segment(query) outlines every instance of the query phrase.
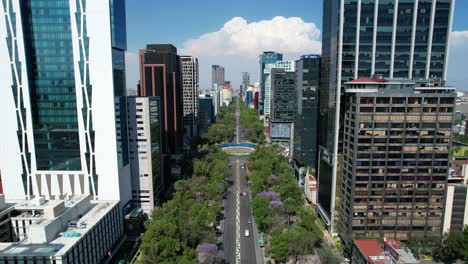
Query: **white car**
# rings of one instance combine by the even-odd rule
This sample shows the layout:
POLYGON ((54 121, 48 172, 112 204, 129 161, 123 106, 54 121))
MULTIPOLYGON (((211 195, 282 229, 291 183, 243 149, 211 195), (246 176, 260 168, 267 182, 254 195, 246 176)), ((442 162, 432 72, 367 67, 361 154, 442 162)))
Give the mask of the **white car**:
POLYGON ((245 237, 249 237, 250 235, 250 233, 248 229, 246 229, 245 232, 245 237))

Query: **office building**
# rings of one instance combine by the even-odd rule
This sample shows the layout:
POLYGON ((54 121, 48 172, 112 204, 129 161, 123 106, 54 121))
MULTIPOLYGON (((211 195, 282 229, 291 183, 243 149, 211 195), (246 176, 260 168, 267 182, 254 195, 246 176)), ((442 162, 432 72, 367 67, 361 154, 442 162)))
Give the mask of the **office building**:
POLYGON ((190 138, 198 136, 198 101, 199 79, 199 70, 198 59, 191 56, 181 56, 182 77, 183 97, 183 118, 185 134, 185 138, 190 138))
POLYGON ((3 195, 0 195, 0 214, 7 216, 3 222, 11 226, 10 230, 12 235, 11 240, 0 242, 0 263, 23 263, 27 264, 38 263, 55 263, 60 264, 80 262, 94 264, 105 262, 116 252, 111 249, 118 241, 123 234, 123 222, 119 201, 100 201, 91 199, 91 196, 71 196, 62 200, 46 200, 42 197, 37 197, 32 199, 19 202, 12 206, 5 202, 3 195))
POLYGON ((253 101, 253 91, 251 90, 247 90, 245 94, 245 104, 248 108, 249 107, 252 105, 253 101))
POLYGON ((410 81, 359 78, 346 83, 343 156, 340 199, 338 232, 346 242, 355 237, 364 237, 378 239, 383 237, 400 240, 441 239, 442 233, 451 143, 453 115, 455 103, 455 88, 440 86, 425 87, 410 81))
POLYGON ((247 72, 243 72, 242 75, 242 85, 240 87, 240 95, 241 101, 245 95, 245 91, 246 92, 248 87, 250 84, 250 74, 247 72))
POLYGON ((295 173, 300 183, 304 182, 305 173, 308 169, 314 175, 316 175, 317 166, 318 142, 319 93, 320 91, 320 55, 306 55, 296 62, 296 112, 294 126, 294 146, 293 153, 295 173))
POLYGON ((328 224, 329 230, 333 231, 332 214, 335 210, 336 179, 338 152, 342 145, 338 141, 342 139, 342 131, 340 127, 343 121, 341 100, 342 88, 342 83, 361 77, 371 78, 374 74, 379 74, 386 78, 426 79, 435 78, 444 81, 447 76, 448 43, 451 30, 454 5, 454 0, 440 0, 436 1, 424 0, 397 1, 324 0, 323 5, 323 39, 321 65, 322 71, 321 76, 320 115, 321 133, 319 137, 320 143, 320 162, 318 178, 319 184, 319 211, 322 218, 328 224))
POLYGON ((290 71, 285 71, 285 69, 273 68, 269 78, 271 81, 271 116, 269 120, 269 128, 271 140, 274 142, 282 142, 291 143, 293 126, 296 108, 295 79, 295 73, 290 71))
POLYGON ((271 64, 283 60, 283 56, 282 54, 271 51, 265 51, 259 56, 260 74, 260 86, 259 97, 258 106, 259 114, 263 116, 263 106, 265 98, 265 82, 267 77, 269 73, 267 74, 264 73, 265 68, 267 64, 271 64))
POLYGON ((271 117, 271 113, 272 109, 271 107, 272 101, 271 95, 272 93, 271 89, 272 85, 272 69, 283 69, 287 72, 291 72, 294 73, 295 69, 295 61, 276 61, 278 62, 267 64, 265 65, 264 72, 265 81, 264 86, 263 109, 263 113, 265 117, 265 125, 267 125, 268 121, 271 117))
POLYGON ((210 95, 203 95, 199 97, 199 130, 200 134, 207 132, 209 127, 214 121, 214 116, 213 97, 212 99, 210 95))
POLYGON ((162 139, 163 143, 161 147, 163 155, 168 155, 179 154, 182 152, 183 122, 183 100, 180 58, 177 54, 177 49, 173 45, 167 44, 148 44, 145 50, 140 50, 140 88, 139 97, 152 96, 160 96, 162 127, 163 134, 162 139))
POLYGON ((233 93, 232 84, 231 86, 230 82, 227 82, 223 88, 224 89, 219 90, 219 92, 220 98, 219 96, 220 103, 220 107, 222 107, 229 106, 232 102, 233 93))
POLYGON ((468 160, 453 160, 451 165, 452 169, 450 171, 448 181, 447 193, 445 207, 445 211, 443 232, 446 233, 453 231, 463 231, 463 229, 468 223, 468 204, 467 200, 468 194, 468 160))
POLYGON ((224 67, 217 65, 212 65, 212 83, 213 87, 216 83, 216 85, 221 85, 221 86, 225 84, 225 71, 224 67))
POLYGON ((23 199, 41 196, 47 199, 62 199, 67 195, 91 195, 93 199, 121 201, 121 207, 130 200, 128 146, 126 138, 126 125, 118 107, 122 98, 126 94, 124 54, 126 47, 124 1, 114 1, 114 5, 90 2, 86 5, 76 5, 82 2, 58 1, 31 1, 7 1, 0 3, 0 27, 2 31, 0 39, 0 64, 4 66, 0 70, 0 102, 3 108, 0 118, 4 127, 1 132, 0 168, 5 199, 23 199))
POLYGON ((143 209, 144 213, 150 215, 152 210, 161 202, 164 197, 164 193, 168 188, 167 183, 171 181, 167 178, 169 174, 168 169, 162 161, 161 144, 161 138, 162 134, 160 101, 160 97, 128 97, 128 126, 130 142, 129 147, 130 152, 132 195, 132 202, 134 206, 143 209))

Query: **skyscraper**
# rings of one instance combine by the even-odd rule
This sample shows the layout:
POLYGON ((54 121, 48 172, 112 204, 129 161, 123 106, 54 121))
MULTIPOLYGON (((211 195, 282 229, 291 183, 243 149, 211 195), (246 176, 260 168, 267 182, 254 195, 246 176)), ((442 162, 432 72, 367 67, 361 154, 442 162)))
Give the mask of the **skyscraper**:
POLYGON ((214 119, 214 113, 213 98, 209 95, 201 95, 199 98, 199 128, 200 134, 208 131, 209 126, 213 123, 214 119))
POLYGON ((295 80, 295 73, 292 71, 287 71, 281 68, 273 68, 269 78, 271 81, 271 114, 269 122, 271 140, 275 142, 285 142, 291 145, 292 131, 296 107, 295 80))
POLYGON ((264 113, 264 108, 263 108, 265 97, 265 83, 267 76, 268 75, 264 73, 265 67, 268 64, 275 63, 275 62, 283 60, 283 56, 282 54, 271 51, 265 51, 259 56, 260 72, 260 89, 259 100, 258 104, 259 114, 263 115, 264 113))
POLYGON ((186 137, 190 138, 198 135, 198 114, 199 74, 199 70, 198 59, 191 56, 181 56, 182 76, 183 98, 183 116, 185 133, 186 137))
POLYGON ((375 74, 380 74, 385 78, 392 78, 427 79, 431 77, 445 81, 447 73, 447 54, 449 35, 451 28, 454 4, 452 0, 418 0, 399 1, 395 0, 384 1, 334 0, 324 0, 323 5, 323 31, 320 118, 321 129, 320 140, 320 158, 318 179, 319 191, 318 203, 320 213, 329 225, 330 231, 333 226, 333 218, 336 182, 338 146, 340 123, 344 120, 340 118, 341 90, 342 83, 360 77, 371 77, 375 74))
POLYGON ((0 27, 2 31, 0 42, 0 63, 4 66, 0 71, 0 101, 2 106, 1 117, 4 127, 0 133, 2 146, 0 164, 5 195, 7 199, 21 199, 40 195, 48 199, 62 199, 67 195, 89 195, 102 200, 120 200, 123 206, 130 198, 128 147, 125 118, 120 114, 125 107, 121 103, 126 92, 124 54, 126 48, 125 11, 124 1, 113 1, 105 3, 89 1, 85 5, 80 1, 68 1, 64 0, 42 1, 4 1, 0 5, 0 27))
POLYGON ((224 67, 217 65, 212 65, 212 86, 213 88, 216 83, 216 85, 220 85, 222 87, 225 83, 225 71, 224 67))
POLYGON ((288 72, 294 72, 295 70, 295 62, 293 61, 276 61, 278 62, 266 64, 263 73, 264 71, 264 94, 263 109, 263 113, 265 117, 265 125, 266 125, 271 114, 271 103, 272 105, 271 98, 272 77, 271 73, 273 69, 283 69, 288 72))
POLYGON ((163 154, 178 154, 182 152, 183 122, 183 102, 181 76, 180 58, 177 54, 177 49, 173 45, 167 44, 148 44, 145 50, 140 50, 140 83, 139 96, 159 96, 161 100, 162 125, 163 135, 162 139, 163 143, 161 147, 163 154))
POLYGON ((250 84, 250 74, 247 72, 243 72, 242 75, 242 83, 240 93, 240 98, 243 99, 244 94, 247 90, 247 88, 250 84))
POLYGON ((294 126, 294 148, 293 155, 296 174, 302 184, 307 169, 315 175, 317 168, 318 138, 318 129, 320 78, 320 55, 306 55, 296 62, 296 112, 294 126))
POLYGON ((407 81, 361 78, 346 83, 343 160, 343 171, 340 188, 340 199, 338 232, 348 242, 354 237, 389 238, 401 240, 410 240, 441 239, 449 165, 455 97, 455 88, 439 86, 431 87, 422 87, 412 81, 407 81))
POLYGON ((162 161, 161 144, 161 138, 162 134, 160 101, 160 97, 128 97, 128 110, 129 138, 132 139, 129 144, 131 168, 132 175, 131 179, 132 183, 132 202, 144 211, 148 216, 155 207, 155 206, 162 201, 166 185, 169 180, 164 173, 167 169, 162 167, 165 165, 162 161))

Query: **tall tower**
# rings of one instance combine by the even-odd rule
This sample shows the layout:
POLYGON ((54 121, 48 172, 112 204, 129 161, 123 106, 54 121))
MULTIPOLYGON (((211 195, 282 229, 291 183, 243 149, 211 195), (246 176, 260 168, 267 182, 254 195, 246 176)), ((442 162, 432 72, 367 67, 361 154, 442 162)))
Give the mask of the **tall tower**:
POLYGON ((48 199, 62 199, 67 195, 90 195, 101 200, 120 200, 124 205, 130 198, 128 152, 125 119, 121 119, 121 96, 126 95, 124 53, 126 49, 125 4, 124 0, 106 1, 87 1, 53 0, 47 1, 25 0, 8 0, 0 3, 0 72, 0 103, 2 107, 0 118, 4 127, 0 133, 0 167, 5 197, 9 199, 20 199, 42 196, 48 199))
POLYGON ((199 77, 199 70, 198 59, 191 56, 181 56, 182 77, 183 97, 183 115, 184 125, 187 137, 191 137, 198 136, 198 111, 199 77))
POLYGON ((271 51, 265 51, 259 56, 260 72, 260 89, 259 104, 258 108, 259 110, 259 114, 263 115, 264 113, 265 88, 265 83, 267 76, 268 78, 269 72, 267 75, 264 71, 267 64, 271 64, 284 59, 282 54, 271 51))
POLYGON ((221 86, 221 87, 224 86, 225 82, 225 71, 224 67, 217 65, 212 65, 212 86, 213 88, 215 84, 221 86))
POLYGON ((371 1, 351 0, 323 0, 323 36, 322 57, 320 122, 321 126, 320 143, 320 156, 318 180, 319 189, 318 204, 319 210, 332 231, 335 195, 338 154, 338 142, 342 137, 340 131, 342 124, 341 88, 343 83, 361 77, 369 78, 376 74, 381 75, 385 78, 394 78, 423 79, 436 78, 443 81, 447 78, 448 41, 451 29, 454 5, 454 0, 411 0, 403 1, 395 0, 383 1, 375 0, 371 1))

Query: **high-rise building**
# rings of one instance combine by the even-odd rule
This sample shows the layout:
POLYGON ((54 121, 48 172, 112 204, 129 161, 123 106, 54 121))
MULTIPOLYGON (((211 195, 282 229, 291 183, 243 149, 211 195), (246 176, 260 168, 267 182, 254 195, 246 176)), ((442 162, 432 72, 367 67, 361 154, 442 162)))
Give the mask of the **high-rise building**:
POLYGON ((126 137, 126 123, 120 114, 120 96, 125 96, 125 67, 123 55, 126 48, 125 25, 125 8, 123 1, 114 1, 114 5, 94 3, 83 5, 63 0, 45 1, 5 1, 0 6, 1 13, 6 15, 0 18, 0 27, 5 30, 0 37, 0 60, 3 67, 0 71, 1 96, 0 101, 3 107, 1 117, 4 127, 0 133, 0 139, 2 143, 0 164, 5 199, 24 199, 28 197, 43 196, 47 199, 61 199, 67 195, 76 194, 91 195, 98 199, 122 201, 124 205, 130 198, 130 189, 127 190, 130 170, 126 137))
POLYGON ((348 242, 354 237, 389 238, 401 240, 436 239, 441 238, 442 232, 450 154, 455 97, 454 88, 440 86, 430 87, 423 87, 411 81, 404 81, 360 78, 346 83, 343 159, 343 170, 340 188, 340 200, 338 233, 348 242))
POLYGON ((270 73, 266 74, 264 72, 266 64, 271 64, 283 60, 283 56, 282 54, 271 51, 265 51, 259 56, 260 74, 260 84, 259 99, 258 106, 259 114, 263 115, 264 113, 264 108, 263 108, 265 97, 265 83, 266 79, 269 74, 270 73))
POLYGON ((183 118, 184 124, 185 134, 187 138, 198 136, 198 101, 199 79, 199 70, 198 59, 191 56, 181 56, 182 77, 183 97, 183 118))
POLYGON ((271 140, 275 142, 284 142, 291 143, 292 132, 296 108, 295 79, 295 74, 294 72, 279 68, 272 68, 270 78, 271 80, 271 117, 269 121, 270 133, 271 140))
POLYGON ((162 134, 160 101, 160 97, 128 97, 128 118, 129 138, 132 139, 129 144, 131 169, 132 175, 132 200, 133 204, 139 207, 148 215, 150 215, 155 206, 160 203, 166 188, 165 184, 170 181, 167 178, 167 168, 163 168, 164 164, 162 161, 161 146, 161 138, 162 134))
POLYGON ((212 86, 217 85, 221 85, 222 87, 225 83, 225 71, 224 67, 217 65, 212 65, 212 86))
POLYGON ((209 95, 203 95, 199 97, 199 128, 200 134, 208 131, 209 126, 213 123, 214 119, 214 115, 213 98, 209 95))
POLYGON ((297 104, 294 126, 294 147, 293 154, 295 171, 300 183, 304 183, 304 177, 307 170, 315 175, 317 168, 318 138, 319 97, 320 87, 320 55, 306 55, 296 62, 296 106, 297 104))
POLYGON ((321 65, 322 71, 321 76, 320 115, 321 133, 319 137, 320 143, 320 162, 318 178, 319 186, 318 208, 321 215, 332 231, 333 225, 331 216, 335 209, 335 198, 338 150, 342 145, 338 141, 342 139, 340 128, 343 121, 341 110, 342 83, 361 77, 371 78, 374 74, 379 74, 386 78, 399 78, 420 79, 437 78, 445 81, 447 76, 448 43, 452 22, 454 4, 452 0, 411 0, 405 1, 391 0, 387 1, 333 0, 323 0, 323 40, 321 65))
POLYGON ((167 44, 148 44, 144 50, 140 50, 140 85, 139 96, 143 97, 148 96, 159 96, 161 105, 162 130, 163 134, 161 147, 163 155, 167 154, 169 155, 182 153, 183 121, 183 103, 181 75, 180 58, 177 54, 177 49, 173 45, 167 44))
POLYGON ((12 236, 0 244, 0 262, 10 262, 14 259, 27 263, 69 263, 79 260, 88 263, 105 263, 108 253, 123 234, 122 208, 131 200, 130 168, 127 138, 125 68, 124 53, 126 49, 125 4, 123 0, 106 1, 32 0, 10 0, 0 2, 0 88, 1 120, 4 127, 0 133, 0 168, 4 195, 0 199, 0 214, 2 218, 2 229, 7 222, 12 236))
POLYGON ((265 83, 264 81, 263 113, 265 117, 265 125, 267 125, 270 118, 272 109, 271 108, 272 101, 271 96, 272 79, 271 75, 272 69, 283 69, 287 72, 294 72, 295 70, 295 62, 293 61, 276 61, 278 62, 267 64, 265 66, 264 71, 265 83))
POLYGON ((243 99, 244 94, 247 90, 247 89, 250 84, 250 74, 247 72, 243 72, 242 75, 242 83, 240 91, 240 98, 243 99))

